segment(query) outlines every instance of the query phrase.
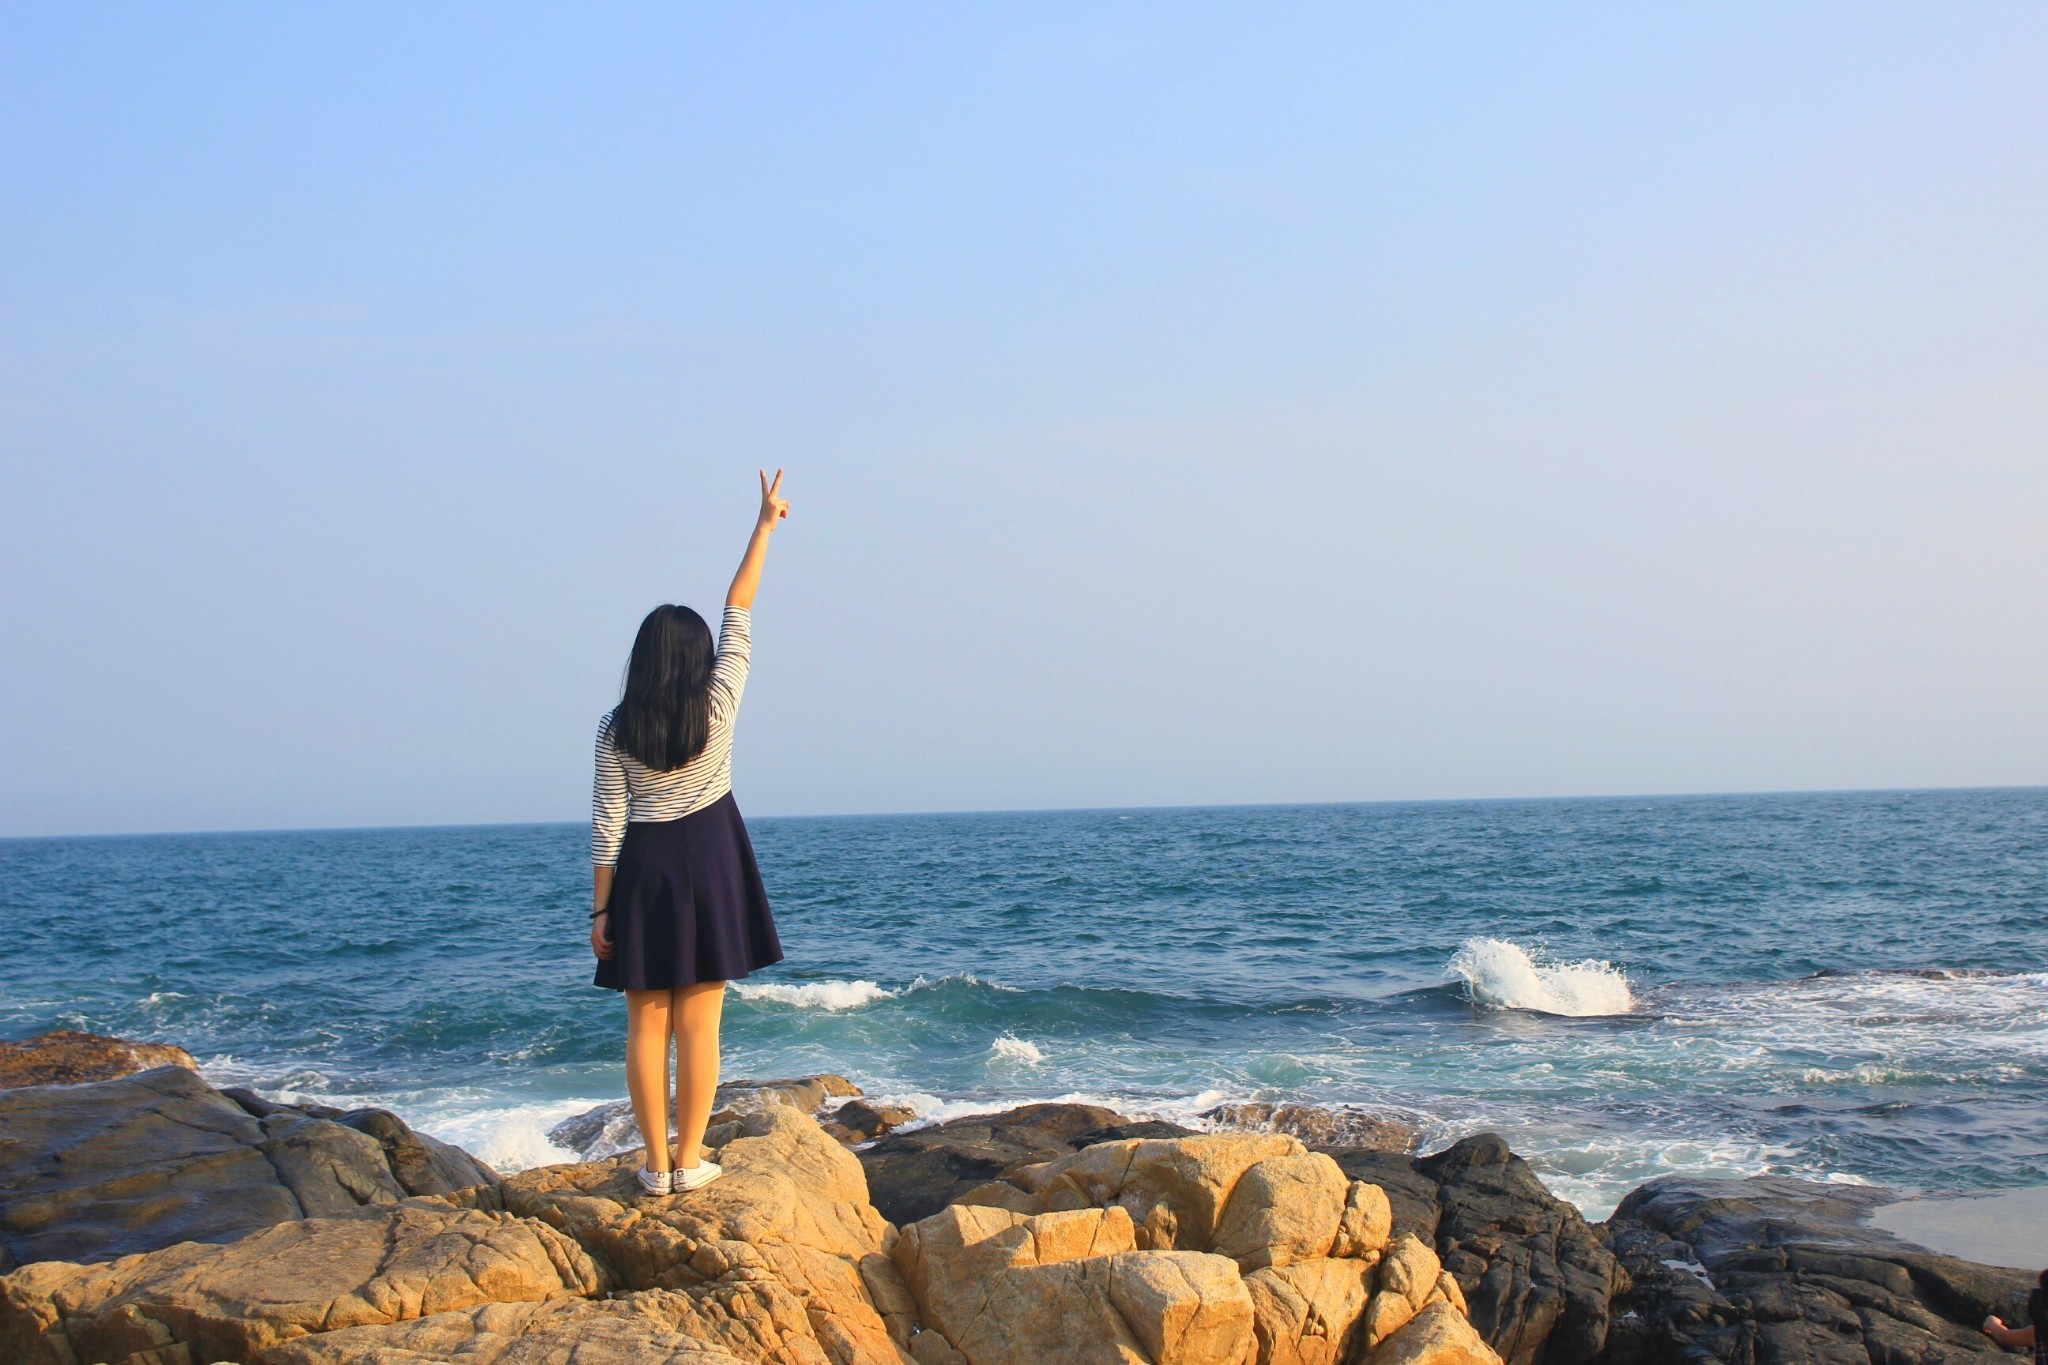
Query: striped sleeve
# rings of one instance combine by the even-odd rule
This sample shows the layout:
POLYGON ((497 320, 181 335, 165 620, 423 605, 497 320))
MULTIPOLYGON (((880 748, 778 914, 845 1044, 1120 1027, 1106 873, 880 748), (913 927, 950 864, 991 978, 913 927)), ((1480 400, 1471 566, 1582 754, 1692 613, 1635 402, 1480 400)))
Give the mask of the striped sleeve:
POLYGON ((751 651, 750 614, 749 609, 728 604, 725 608, 709 688, 714 713, 729 717, 737 711, 749 672, 751 651))
POLYGON ((625 833, 628 811, 628 791, 623 758, 611 741, 612 715, 608 712, 601 722, 596 744, 593 806, 592 859, 595 865, 611 866, 616 864, 625 833))

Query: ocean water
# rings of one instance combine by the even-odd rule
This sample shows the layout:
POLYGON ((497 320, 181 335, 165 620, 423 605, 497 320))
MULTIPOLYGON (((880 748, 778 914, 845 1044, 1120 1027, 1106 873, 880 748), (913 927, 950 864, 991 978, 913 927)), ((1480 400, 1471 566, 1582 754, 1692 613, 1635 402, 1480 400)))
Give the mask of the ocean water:
MULTIPOLYGON (((726 1016, 727 1075, 764 1077, 834 1070, 936 1118, 1047 1097, 1081 1097, 1184 1122, 1227 1100, 1363 1105, 1414 1122, 1431 1148, 1481 1128, 1503 1132, 1555 1189, 1599 1218, 1635 1184, 1662 1173, 1791 1174, 1938 1193, 2048 1184, 2048 790, 1356 805, 755 820, 751 827, 790 957, 735 989, 726 1016)), ((623 1094, 621 1002, 589 985, 587 827, 566 825, 0 841, 0 900, 10 932, 0 963, 0 1033, 17 1038, 58 1025, 184 1044, 214 1080, 292 1099, 381 1104, 507 1168, 567 1158, 544 1137, 553 1121, 623 1094)))

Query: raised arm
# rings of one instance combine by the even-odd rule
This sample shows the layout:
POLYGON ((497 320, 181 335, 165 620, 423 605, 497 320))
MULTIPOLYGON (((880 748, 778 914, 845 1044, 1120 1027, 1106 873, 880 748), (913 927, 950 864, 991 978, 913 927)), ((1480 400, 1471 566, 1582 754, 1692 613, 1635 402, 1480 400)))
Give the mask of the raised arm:
POLYGON ((779 468, 772 483, 764 471, 760 473, 762 495, 759 515, 744 556, 727 594, 726 605, 750 610, 756 594, 770 536, 778 521, 788 516, 789 503, 778 495, 783 472, 779 468))

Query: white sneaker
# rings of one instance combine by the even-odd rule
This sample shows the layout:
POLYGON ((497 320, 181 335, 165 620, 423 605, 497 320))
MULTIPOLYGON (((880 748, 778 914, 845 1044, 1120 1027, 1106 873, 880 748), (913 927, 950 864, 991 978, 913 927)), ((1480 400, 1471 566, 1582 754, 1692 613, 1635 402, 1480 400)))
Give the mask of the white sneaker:
POLYGON ((665 1196, 672 1193, 675 1181, 672 1173, 651 1171, 643 1165, 637 1173, 638 1183, 644 1192, 651 1195, 665 1196))
POLYGON ((672 1173, 671 1192, 682 1193, 697 1190, 722 1176, 722 1166, 707 1160, 692 1168, 681 1168, 672 1173))

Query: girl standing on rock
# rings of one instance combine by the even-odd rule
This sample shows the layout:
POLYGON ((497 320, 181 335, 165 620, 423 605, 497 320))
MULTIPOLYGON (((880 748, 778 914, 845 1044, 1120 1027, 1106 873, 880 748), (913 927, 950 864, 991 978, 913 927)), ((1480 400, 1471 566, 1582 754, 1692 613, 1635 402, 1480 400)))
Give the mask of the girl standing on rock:
POLYGON ((750 615, 771 533, 790 508, 774 483, 762 471, 760 511, 745 554, 729 589, 716 647, 704 619, 687 607, 663 604, 644 618, 633 645, 621 702, 603 717, 597 737, 593 832, 594 896, 591 943, 598 961, 594 983, 627 996, 627 1086, 648 1155, 638 1175, 643 1190, 660 1195, 699 1189, 723 1173, 702 1155, 701 1145, 718 1081, 720 1024, 725 983, 780 960, 782 951, 747 832, 730 790, 733 730, 750 662, 750 615), (668 1057, 672 1037, 676 1048, 675 1096, 679 1167, 668 1148, 668 1057))

